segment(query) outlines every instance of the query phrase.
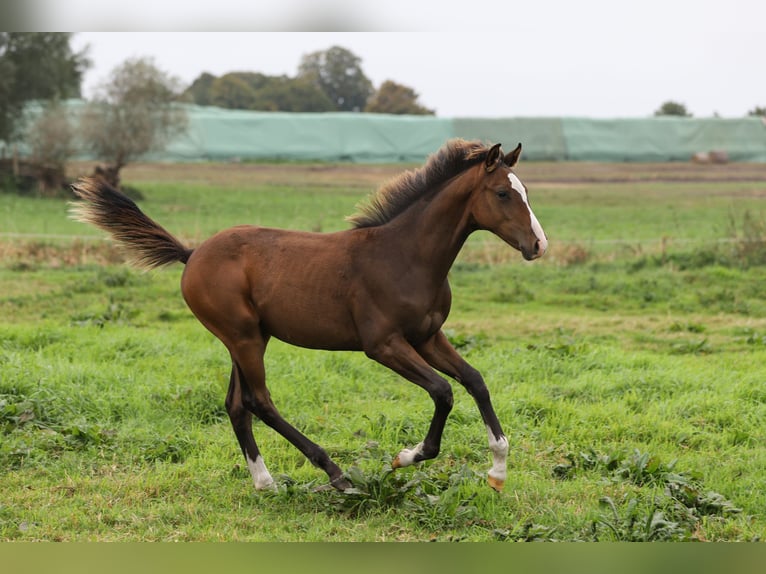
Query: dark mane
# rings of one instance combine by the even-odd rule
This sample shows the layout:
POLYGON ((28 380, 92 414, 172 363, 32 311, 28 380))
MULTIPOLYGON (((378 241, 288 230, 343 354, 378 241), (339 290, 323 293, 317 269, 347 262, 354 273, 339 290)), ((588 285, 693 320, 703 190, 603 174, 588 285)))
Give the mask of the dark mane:
POLYGON ((357 207, 357 213, 346 218, 355 228, 359 228, 379 226, 391 220, 401 213, 414 202, 436 187, 470 167, 485 159, 490 148, 478 141, 468 141, 461 139, 452 139, 430 156, 422 167, 404 172, 379 188, 357 207))

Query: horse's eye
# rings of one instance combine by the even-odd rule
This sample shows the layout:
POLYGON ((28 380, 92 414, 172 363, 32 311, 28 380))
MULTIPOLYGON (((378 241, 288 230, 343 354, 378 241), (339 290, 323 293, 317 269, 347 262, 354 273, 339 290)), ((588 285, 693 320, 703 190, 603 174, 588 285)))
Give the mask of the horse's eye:
POLYGON ((501 190, 496 192, 496 196, 501 199, 505 199, 508 197, 508 193, 504 190, 501 190))

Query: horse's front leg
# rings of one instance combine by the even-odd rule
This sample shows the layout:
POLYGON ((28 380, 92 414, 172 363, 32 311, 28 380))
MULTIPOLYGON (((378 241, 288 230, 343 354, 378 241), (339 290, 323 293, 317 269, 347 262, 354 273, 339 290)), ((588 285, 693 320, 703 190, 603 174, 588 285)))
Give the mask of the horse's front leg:
POLYGON ((409 343, 402 336, 394 335, 387 338, 385 342, 371 347, 365 351, 368 356, 426 390, 434 403, 435 410, 426 436, 422 442, 410 449, 404 449, 397 455, 392 463, 393 468, 404 467, 428 459, 435 458, 439 453, 442 435, 447 418, 452 408, 453 402, 452 388, 449 382, 437 374, 409 343))
POLYGON ((507 474, 507 456, 509 445, 492 405, 489 392, 481 374, 461 357, 450 343, 443 332, 439 331, 433 337, 417 348, 418 353, 434 368, 454 378, 463 385, 476 402, 488 433, 489 447, 493 456, 493 466, 488 472, 488 484, 497 491, 502 491, 507 474))

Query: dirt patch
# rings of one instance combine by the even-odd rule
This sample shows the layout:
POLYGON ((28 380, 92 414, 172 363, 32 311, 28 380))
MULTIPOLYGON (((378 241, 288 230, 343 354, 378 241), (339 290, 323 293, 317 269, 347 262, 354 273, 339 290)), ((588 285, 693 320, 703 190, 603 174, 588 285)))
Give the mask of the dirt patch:
MULTIPOLYGON (((228 186, 233 185, 251 186, 266 185, 302 186, 344 188, 372 190, 409 167, 401 164, 294 164, 226 163, 195 163, 183 164, 137 163, 130 164, 123 169, 121 175, 123 182, 133 185, 138 185, 142 182, 170 182, 228 186)), ((74 179, 92 173, 92 165, 88 163, 75 163, 70 166, 68 174, 74 179)))

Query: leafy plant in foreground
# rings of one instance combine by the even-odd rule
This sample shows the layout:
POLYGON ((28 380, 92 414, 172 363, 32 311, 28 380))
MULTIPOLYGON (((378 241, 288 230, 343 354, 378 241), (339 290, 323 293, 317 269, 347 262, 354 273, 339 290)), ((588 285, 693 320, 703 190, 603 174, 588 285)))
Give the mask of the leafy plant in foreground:
POLYGON ((355 516, 368 512, 394 508, 422 526, 435 530, 453 527, 475 518, 477 514, 476 508, 469 503, 475 495, 467 495, 463 488, 466 484, 477 480, 476 475, 466 467, 450 474, 431 475, 415 471, 409 478, 406 473, 395 473, 391 470, 385 470, 379 473, 364 474, 359 468, 355 467, 349 470, 348 474, 354 485, 353 489, 338 494, 336 500, 337 506, 355 516))
POLYGON ((667 519, 662 510, 653 503, 647 512, 640 507, 638 499, 631 497, 621 514, 613 500, 609 497, 603 497, 598 501, 611 511, 611 515, 605 515, 592 523, 592 532, 594 539, 599 540, 599 527, 606 527, 614 538, 618 541, 665 541, 684 538, 687 534, 687 530, 677 522, 667 519))
POLYGON ((602 497, 599 502, 610 510, 610 514, 604 515, 592 523, 592 536, 599 539, 599 527, 606 527, 614 538, 621 541, 678 540, 691 538, 703 516, 728 516, 742 511, 720 493, 705 490, 700 477, 690 472, 675 472, 675 461, 665 464, 658 457, 636 450, 626 456, 618 453, 602 454, 592 449, 578 453, 566 453, 566 462, 558 464, 553 468, 554 477, 562 479, 571 479, 580 471, 599 471, 614 481, 626 481, 640 487, 654 487, 651 491, 651 502, 647 505, 641 503, 641 497, 629 495, 623 509, 618 511, 618 506, 610 496, 602 497), (661 493, 656 488, 663 488, 661 493))

